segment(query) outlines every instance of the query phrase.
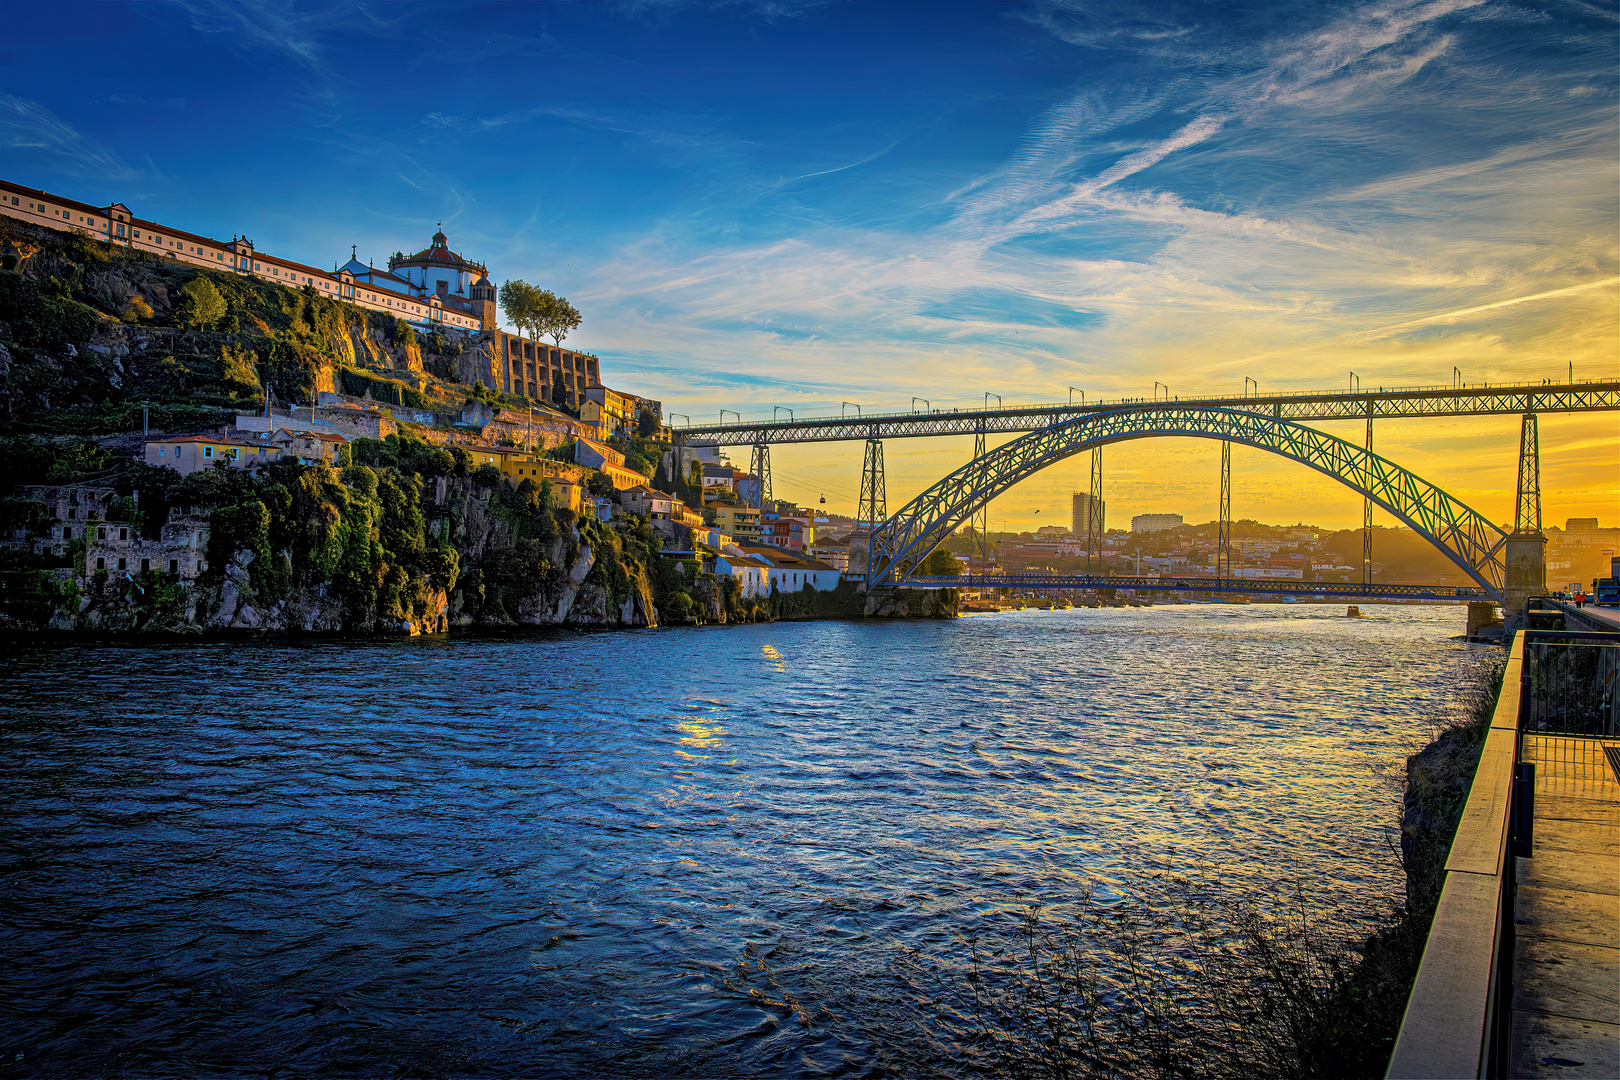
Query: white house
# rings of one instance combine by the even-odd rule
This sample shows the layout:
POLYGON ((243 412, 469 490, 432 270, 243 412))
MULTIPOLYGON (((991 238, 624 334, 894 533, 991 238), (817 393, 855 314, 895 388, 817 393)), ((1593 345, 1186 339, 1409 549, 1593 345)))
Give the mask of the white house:
POLYGON ((748 555, 729 553, 716 556, 714 572, 717 576, 729 576, 736 580, 741 588, 741 595, 745 598, 768 596, 770 590, 769 575, 772 569, 768 563, 748 555))
POLYGON ((783 592, 799 592, 808 585, 818 591, 830 591, 837 587, 842 575, 837 569, 821 561, 778 548, 748 546, 741 548, 748 556, 768 564, 767 592, 771 587, 783 592))

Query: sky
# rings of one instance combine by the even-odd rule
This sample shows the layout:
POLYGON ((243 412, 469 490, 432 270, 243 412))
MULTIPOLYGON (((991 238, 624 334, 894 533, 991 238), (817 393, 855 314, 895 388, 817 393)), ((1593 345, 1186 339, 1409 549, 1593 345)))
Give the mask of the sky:
MULTIPOLYGON (((666 414, 823 415, 846 408, 965 407, 996 393, 1007 403, 1149 395, 1156 381, 1176 395, 1346 387, 1353 371, 1365 387, 1620 377, 1616 5, 1590 2, 1204 2, 756 3, 10 4, 0 40, 0 176, 88 202, 122 201, 151 219, 320 265, 422 248, 439 221, 460 253, 569 297, 585 318, 568 344, 599 354, 608 385, 663 400, 666 414)), ((1382 423, 1375 449, 1498 521, 1511 521, 1519 423, 1501 417, 1382 423)), ((1214 442, 1169 438, 1108 447, 1103 470, 1111 527, 1145 511, 1215 517, 1220 455, 1214 442)), ((1541 418, 1544 519, 1591 516, 1620 525, 1620 418, 1603 414, 1541 418)), ((1303 467, 1240 446, 1233 451, 1234 516, 1358 527, 1360 498, 1303 467)), ((861 443, 775 449, 775 495, 852 513, 859 486, 861 443)), ((1088 483, 1083 454, 1035 475, 992 505, 993 528, 1067 523, 1068 493, 1088 483)), ((968 440, 923 439, 886 444, 891 511, 969 458, 968 440)), ((1322 427, 1359 442, 1357 424, 1322 427)))

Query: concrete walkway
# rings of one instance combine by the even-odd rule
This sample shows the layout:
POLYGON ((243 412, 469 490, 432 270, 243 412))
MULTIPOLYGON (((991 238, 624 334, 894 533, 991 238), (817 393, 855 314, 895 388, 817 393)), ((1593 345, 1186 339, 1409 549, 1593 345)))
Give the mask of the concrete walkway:
POLYGON ((1517 861, 1517 881, 1512 1070, 1513 1077, 1620 1078, 1620 782, 1603 752, 1604 745, 1620 746, 1620 741, 1524 734, 1520 760, 1536 762, 1535 815, 1532 858, 1517 861))

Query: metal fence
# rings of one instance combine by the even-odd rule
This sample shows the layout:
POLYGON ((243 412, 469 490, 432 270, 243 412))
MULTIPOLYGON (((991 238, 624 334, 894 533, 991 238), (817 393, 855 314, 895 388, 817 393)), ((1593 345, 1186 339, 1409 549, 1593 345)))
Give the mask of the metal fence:
POLYGON ((1523 676, 1527 692, 1521 695, 1520 727, 1522 732, 1581 736, 1620 737, 1620 635, 1590 632, 1527 630, 1523 676))

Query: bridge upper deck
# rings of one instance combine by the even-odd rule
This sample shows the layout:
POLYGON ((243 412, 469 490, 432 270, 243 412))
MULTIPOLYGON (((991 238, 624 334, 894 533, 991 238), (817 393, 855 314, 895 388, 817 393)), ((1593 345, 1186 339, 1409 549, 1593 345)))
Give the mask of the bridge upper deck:
POLYGON ((987 409, 907 411, 865 415, 687 425, 672 428, 685 442, 724 445, 771 444, 1028 432, 1080 415, 1116 410, 1191 406, 1238 409, 1298 421, 1379 419, 1611 411, 1620 410, 1620 381, 1520 384, 1483 387, 1421 387, 1348 392, 1305 392, 1270 395, 1160 399, 1123 399, 1075 404, 1054 403, 987 409))

